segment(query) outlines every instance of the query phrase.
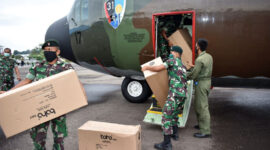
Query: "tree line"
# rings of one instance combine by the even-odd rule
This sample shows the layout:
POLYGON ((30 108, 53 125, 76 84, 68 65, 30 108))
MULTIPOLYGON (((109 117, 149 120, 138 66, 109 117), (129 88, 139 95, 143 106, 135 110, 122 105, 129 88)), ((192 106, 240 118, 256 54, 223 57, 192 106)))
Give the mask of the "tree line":
POLYGON ((34 48, 30 50, 21 51, 15 50, 14 49, 13 55, 15 59, 19 59, 19 60, 23 58, 22 54, 23 55, 28 54, 29 59, 43 60, 44 58, 43 52, 41 46, 42 48, 42 44, 40 44, 34 48))

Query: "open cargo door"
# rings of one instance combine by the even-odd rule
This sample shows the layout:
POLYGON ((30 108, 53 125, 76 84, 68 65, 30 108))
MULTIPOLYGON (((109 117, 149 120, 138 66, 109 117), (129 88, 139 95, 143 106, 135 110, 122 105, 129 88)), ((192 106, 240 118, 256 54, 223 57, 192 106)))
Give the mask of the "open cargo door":
MULTIPOLYGON (((165 28, 167 32, 166 35, 171 43, 174 45, 180 46, 183 50, 182 58, 181 58, 184 65, 190 62, 190 61, 194 63, 195 57, 195 11, 183 11, 179 12, 175 12, 165 13, 153 14, 152 21, 152 28, 153 46, 155 53, 155 57, 161 57, 163 61, 166 61, 170 53, 170 49, 169 42, 164 40, 162 33, 165 28)), ((157 102, 153 96, 153 103, 147 111, 147 113, 144 119, 144 122, 154 124, 161 125, 162 113, 162 109, 157 102)), ((192 99, 193 87, 193 81, 188 81, 188 96, 184 105, 183 113, 178 115, 179 117, 179 127, 185 127, 189 114, 192 99)))

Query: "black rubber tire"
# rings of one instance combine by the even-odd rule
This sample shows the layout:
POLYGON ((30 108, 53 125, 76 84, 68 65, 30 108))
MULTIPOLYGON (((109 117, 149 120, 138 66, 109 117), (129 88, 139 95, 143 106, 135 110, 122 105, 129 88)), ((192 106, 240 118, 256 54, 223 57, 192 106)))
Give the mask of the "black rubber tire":
POLYGON ((152 92, 150 88, 145 80, 139 81, 141 80, 136 80, 129 78, 125 78, 122 83, 121 87, 122 93, 126 100, 132 103, 142 103, 146 101, 152 94, 152 92), (130 82, 133 82, 131 81, 136 81, 140 83, 142 86, 143 90, 141 94, 137 97, 134 97, 129 94, 127 89, 130 82))

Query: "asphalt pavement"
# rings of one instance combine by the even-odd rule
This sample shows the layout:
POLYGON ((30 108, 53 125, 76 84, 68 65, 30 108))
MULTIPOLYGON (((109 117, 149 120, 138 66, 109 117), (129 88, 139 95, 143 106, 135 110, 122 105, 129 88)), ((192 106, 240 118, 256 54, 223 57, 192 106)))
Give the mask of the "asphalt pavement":
MULTIPOLYGON (((192 127, 196 124, 196 118, 192 107, 186 127, 179 129, 179 133, 180 137, 179 141, 173 141, 173 149, 176 150, 268 150, 270 146, 270 89, 235 88, 215 88, 211 92, 209 98, 209 102, 211 118, 212 138, 198 139, 193 137, 193 133, 198 131, 192 127)), ((118 78, 96 72, 74 65, 80 80, 83 84, 87 94, 89 105, 78 110, 72 112, 67 115, 67 122, 69 135, 65 140, 65 149, 70 150, 78 150, 78 138, 77 129, 86 122, 90 120, 132 125, 140 124, 142 127, 142 150, 153 150, 153 144, 162 141, 162 131, 160 126, 147 124, 142 121, 146 113, 146 110, 150 107, 151 103, 150 99, 144 103, 140 104, 133 104, 125 100, 121 93, 121 83, 124 78, 118 78)), ((32 141, 28 130, 10 138, 6 139, 2 131, 0 129, 0 150, 29 150, 33 149, 32 141)), ((47 149, 52 149, 53 140, 51 130, 49 129, 47 140, 47 149)), ((29 67, 25 66, 19 68, 24 78, 29 67)))

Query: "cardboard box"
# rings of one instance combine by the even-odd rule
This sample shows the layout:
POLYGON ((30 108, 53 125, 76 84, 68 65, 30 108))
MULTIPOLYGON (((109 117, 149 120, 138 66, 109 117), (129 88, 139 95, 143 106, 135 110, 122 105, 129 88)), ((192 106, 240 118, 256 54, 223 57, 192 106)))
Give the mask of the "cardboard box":
POLYGON ((52 76, 24 86, 16 89, 12 90, 0 95, 0 124, 4 132, 6 137, 9 137, 19 133, 36 126, 40 124, 58 117, 81 107, 87 105, 87 100, 84 94, 77 76, 74 70, 68 70, 52 76))
POLYGON ((179 46, 183 49, 183 53, 181 58, 183 63, 186 67, 188 69, 190 69, 189 65, 186 64, 190 64, 192 61, 192 38, 189 34, 187 29, 180 29, 175 32, 169 37, 169 41, 175 46, 179 46))
MULTIPOLYGON (((167 70, 165 70, 158 72, 152 72, 148 70, 147 70, 143 72, 147 82, 150 87, 152 91, 155 96, 156 100, 157 100, 159 105, 160 105, 162 109, 166 101, 168 95, 169 87, 169 81, 168 74, 167 70)), ((159 57, 155 59, 140 66, 142 67, 146 65, 151 66, 157 66, 163 64, 163 62, 161 58, 159 57)))
POLYGON ((123 125, 111 123, 100 122, 92 121, 88 121, 82 126, 78 129, 79 145, 79 150, 141 150, 141 126, 139 125, 135 126, 127 125, 123 125))

